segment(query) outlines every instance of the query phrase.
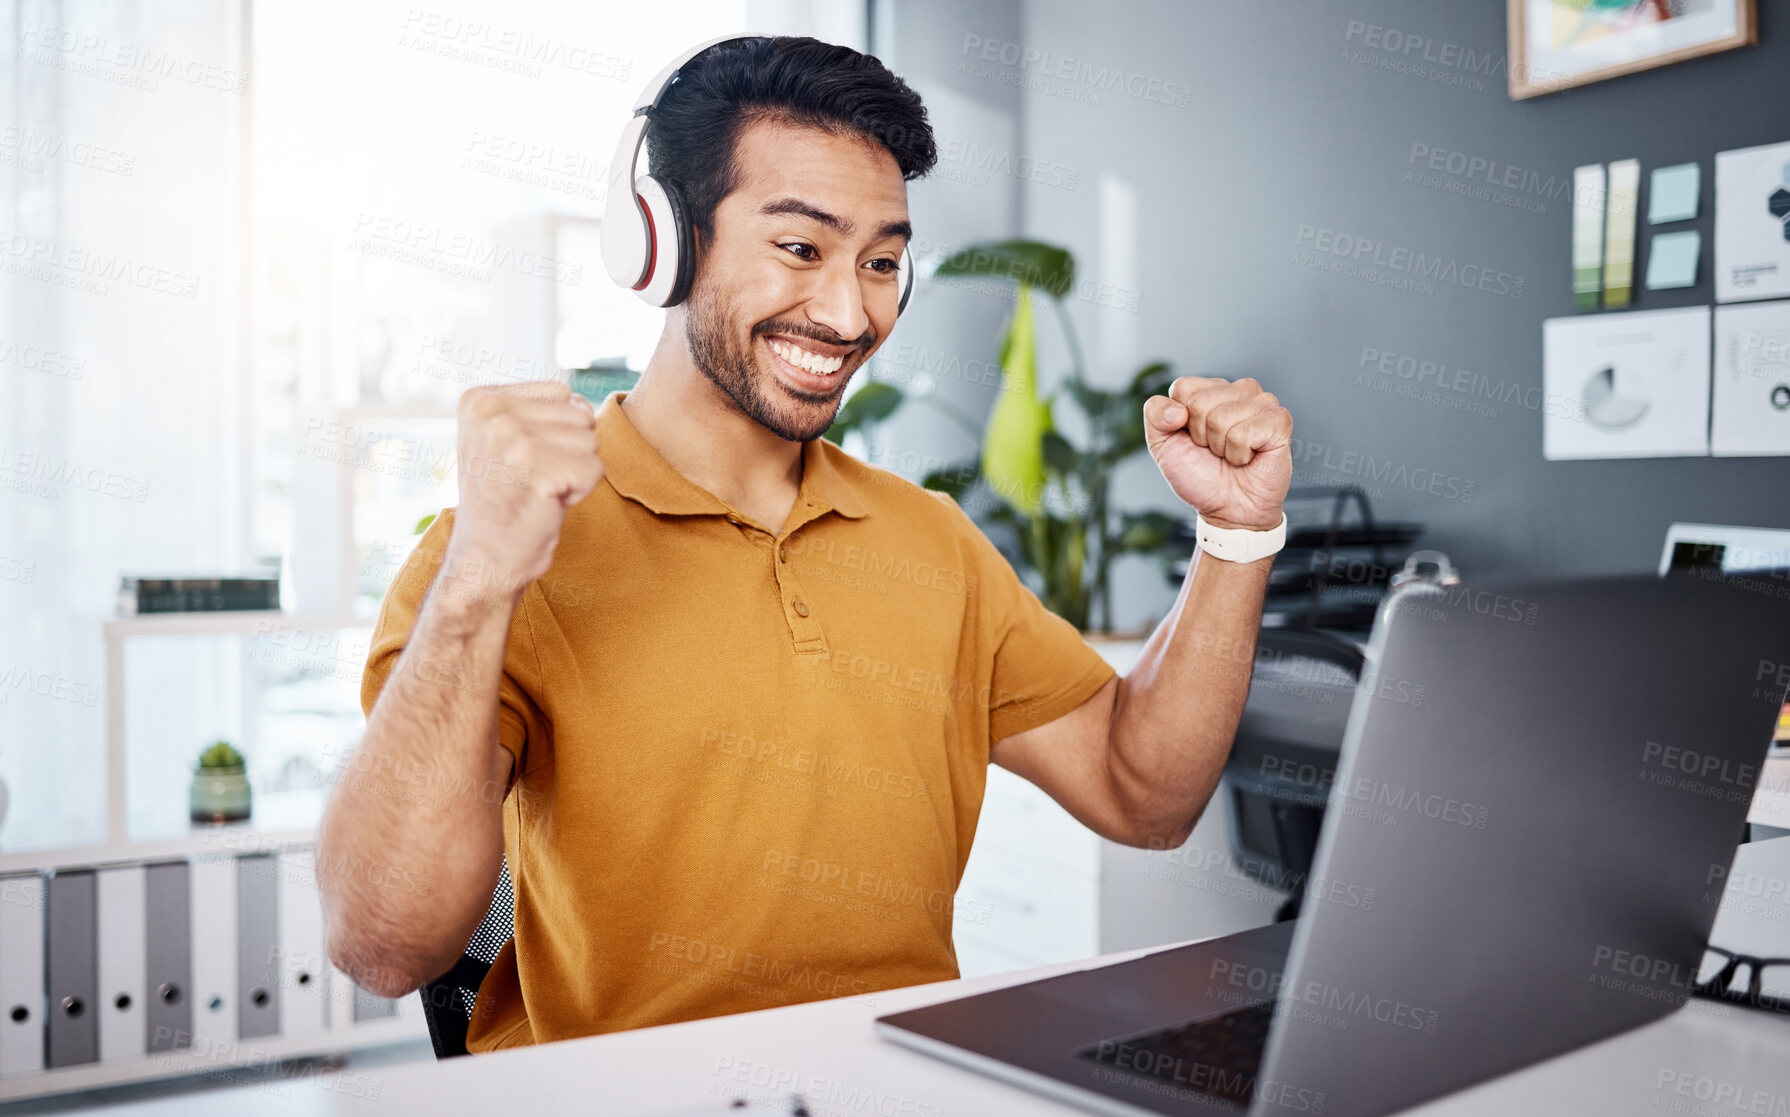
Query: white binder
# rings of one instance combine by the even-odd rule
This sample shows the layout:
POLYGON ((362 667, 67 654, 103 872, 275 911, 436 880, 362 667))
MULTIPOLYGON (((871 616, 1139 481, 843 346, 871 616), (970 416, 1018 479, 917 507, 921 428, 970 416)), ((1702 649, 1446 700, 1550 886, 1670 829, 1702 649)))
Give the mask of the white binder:
POLYGON ((332 964, 327 963, 329 972, 328 988, 329 1012, 329 1027, 333 1030, 347 1030, 354 1028, 356 1003, 359 989, 348 975, 332 964))
POLYGON ((99 1052, 101 1061, 140 1058, 146 1054, 146 877, 141 865, 101 870, 97 875, 98 907, 98 976, 99 1052))
POLYGON ((324 1030, 328 1027, 329 966, 327 962, 323 914, 315 879, 313 850, 301 846, 285 849, 279 857, 278 928, 280 1034, 291 1037, 324 1030))
POLYGON ((237 869, 234 856, 193 858, 190 863, 190 933, 192 949, 192 1053, 202 1058, 228 1058, 237 1036, 237 869))
POLYGON ((45 1021, 44 1011, 43 878, 36 874, 0 877, 0 1076, 35 1073, 43 1070, 45 1021))

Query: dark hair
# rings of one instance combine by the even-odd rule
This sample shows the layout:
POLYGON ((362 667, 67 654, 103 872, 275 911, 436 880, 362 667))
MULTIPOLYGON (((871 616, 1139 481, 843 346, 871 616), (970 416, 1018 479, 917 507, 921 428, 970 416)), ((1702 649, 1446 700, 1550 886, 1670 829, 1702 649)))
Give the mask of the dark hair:
POLYGON ((737 187, 741 172, 736 157, 738 135, 743 125, 757 119, 775 119, 880 143, 893 155, 906 181, 930 172, 938 156, 926 110, 917 93, 873 56, 808 37, 759 36, 718 43, 691 60, 651 114, 647 134, 650 174, 679 191, 690 224, 712 239, 715 207, 737 187))

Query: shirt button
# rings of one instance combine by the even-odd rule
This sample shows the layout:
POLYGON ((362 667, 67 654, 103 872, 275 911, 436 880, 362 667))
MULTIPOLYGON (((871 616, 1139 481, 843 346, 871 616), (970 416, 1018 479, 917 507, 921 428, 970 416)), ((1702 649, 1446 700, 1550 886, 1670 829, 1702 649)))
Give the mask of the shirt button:
POLYGON ((807 617, 809 614, 809 610, 805 603, 800 599, 796 599, 793 604, 794 611, 801 617, 807 617))
POLYGON ((779 560, 786 563, 787 561, 787 549, 785 544, 780 544, 778 550, 779 560))

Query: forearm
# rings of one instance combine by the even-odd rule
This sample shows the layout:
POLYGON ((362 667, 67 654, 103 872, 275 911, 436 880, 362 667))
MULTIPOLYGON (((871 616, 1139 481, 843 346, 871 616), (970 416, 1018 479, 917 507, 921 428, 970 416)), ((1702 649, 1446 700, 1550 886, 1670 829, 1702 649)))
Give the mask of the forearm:
POLYGON ((1223 561, 1196 549, 1192 566, 1171 609, 1120 683, 1108 740, 1106 767, 1113 797, 1135 828, 1138 844, 1170 849, 1184 842, 1216 788, 1248 692, 1271 558, 1245 564, 1223 561))
POLYGON ((497 740, 498 683, 516 597, 462 586, 454 574, 465 567, 449 557, 426 599, 412 634, 372 710, 363 740, 339 773, 318 834, 317 867, 332 960, 364 987, 389 996, 406 992, 450 968, 483 915, 500 870, 506 765, 497 740))

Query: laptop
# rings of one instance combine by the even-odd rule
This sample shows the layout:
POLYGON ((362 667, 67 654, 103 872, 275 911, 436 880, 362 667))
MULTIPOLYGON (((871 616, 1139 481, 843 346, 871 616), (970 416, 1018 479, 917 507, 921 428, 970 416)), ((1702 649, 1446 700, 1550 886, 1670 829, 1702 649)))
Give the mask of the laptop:
POLYGON ((878 1034, 900 1044, 1103 1114, 1322 1113, 1328 1117, 1395 1112, 1671 1014, 1688 998, 1732 859, 1785 692, 1771 671, 1790 660, 1790 604, 1706 571, 1653 577, 1398 588, 1382 605, 1353 704, 1300 919, 877 1019, 878 1034))
MULTIPOLYGON (((1675 522, 1669 526, 1660 562, 1660 573, 1663 577, 1669 571, 1719 570, 1725 573, 1775 580, 1783 593, 1790 594, 1790 530, 1675 522)), ((1790 756, 1790 701, 1781 710, 1773 741, 1773 756, 1790 756)))

